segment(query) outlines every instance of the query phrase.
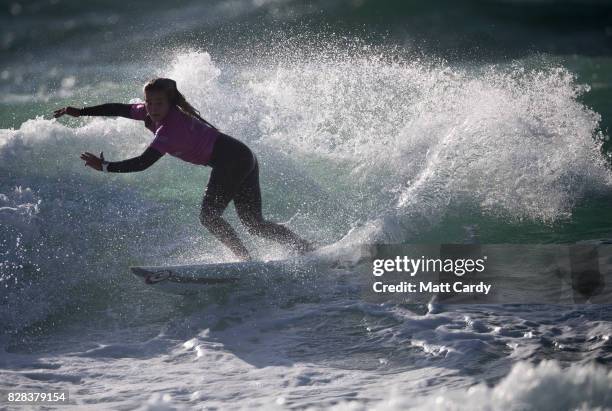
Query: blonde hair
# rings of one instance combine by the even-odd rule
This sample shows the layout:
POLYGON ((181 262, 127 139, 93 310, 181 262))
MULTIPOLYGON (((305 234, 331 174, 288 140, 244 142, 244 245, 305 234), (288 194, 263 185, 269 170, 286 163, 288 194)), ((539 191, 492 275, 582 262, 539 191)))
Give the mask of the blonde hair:
POLYGON ((171 105, 175 105, 177 107, 183 112, 204 122, 214 129, 218 129, 200 116, 200 112, 192 106, 178 90, 174 80, 167 78, 154 78, 145 84, 144 88, 144 92, 151 91, 160 91, 165 93, 168 98, 171 105))

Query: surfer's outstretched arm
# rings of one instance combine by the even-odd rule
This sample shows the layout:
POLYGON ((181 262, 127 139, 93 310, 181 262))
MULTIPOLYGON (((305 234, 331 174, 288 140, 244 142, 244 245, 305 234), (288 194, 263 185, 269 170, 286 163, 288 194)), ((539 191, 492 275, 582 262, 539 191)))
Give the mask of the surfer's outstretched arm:
POLYGON ((131 105, 119 103, 107 103, 102 105, 80 108, 70 107, 65 107, 54 111, 54 117, 60 117, 63 115, 69 115, 74 117, 85 116, 118 116, 127 118, 131 118, 131 105))
POLYGON ((145 170, 161 158, 164 154, 153 148, 149 147, 139 156, 121 161, 117 162, 110 162, 104 161, 102 153, 101 152, 100 158, 91 153, 87 152, 81 154, 81 159, 85 161, 86 165, 100 171, 104 171, 120 173, 135 172, 145 170))
POLYGON ((118 116, 127 118, 131 118, 130 113, 131 107, 129 104, 115 103, 107 103, 101 105, 86 107, 80 109, 80 115, 91 116, 118 116))

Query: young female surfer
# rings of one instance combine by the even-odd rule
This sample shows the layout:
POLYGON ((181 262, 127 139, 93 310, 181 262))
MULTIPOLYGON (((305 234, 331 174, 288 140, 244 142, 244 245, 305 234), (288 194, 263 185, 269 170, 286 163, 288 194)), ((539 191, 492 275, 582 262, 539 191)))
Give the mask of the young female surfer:
POLYGON ((80 154, 87 167, 106 172, 136 172, 148 168, 166 153, 190 163, 212 167, 209 181, 203 198, 200 215, 200 222, 241 260, 251 260, 249 253, 230 224, 222 218, 222 213, 233 199, 238 216, 249 232, 288 245, 302 253, 314 250, 313 246, 283 225, 265 220, 262 214, 262 204, 259 180, 258 162, 254 153, 242 142, 221 132, 201 117, 198 111, 188 103, 178 90, 175 81, 167 78, 157 78, 148 82, 144 87, 145 103, 135 104, 112 103, 83 108, 65 107, 53 112, 56 118, 66 114, 72 116, 118 116, 144 121, 144 126, 155 134, 155 138, 146 150, 139 156, 122 161, 114 162, 105 161, 101 152, 100 158, 89 152, 80 154))

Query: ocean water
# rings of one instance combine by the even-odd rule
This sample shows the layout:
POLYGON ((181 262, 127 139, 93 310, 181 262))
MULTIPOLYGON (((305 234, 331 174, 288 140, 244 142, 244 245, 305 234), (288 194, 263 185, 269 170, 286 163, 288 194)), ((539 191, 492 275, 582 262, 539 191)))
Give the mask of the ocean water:
MULTIPOLYGON (((609 129, 612 124, 612 3, 601 1, 473 1, 469 2, 279 1, 89 2, 55 0, 1 4, 0 114, 0 390, 68 390, 76 409, 164 410, 168 409, 509 410, 612 409, 612 311, 609 304, 452 305, 435 303, 372 303, 361 297, 352 267, 318 272, 315 280, 287 273, 288 282, 250 287, 212 288, 192 297, 165 295, 146 287, 129 273, 129 266, 225 262, 234 257, 198 224, 199 207, 210 171, 166 156, 145 172, 120 175, 101 174, 83 166, 79 153, 103 151, 109 161, 140 155, 153 136, 139 123, 121 118, 51 118, 54 108, 142 100, 142 84, 154 76, 171 77, 206 120, 252 147, 260 161, 264 213, 318 244, 461 243, 476 240, 484 244, 566 244, 612 238, 612 174, 610 170, 609 129)), ((258 259, 289 258, 289 250, 247 234, 230 206, 225 214, 258 259)))

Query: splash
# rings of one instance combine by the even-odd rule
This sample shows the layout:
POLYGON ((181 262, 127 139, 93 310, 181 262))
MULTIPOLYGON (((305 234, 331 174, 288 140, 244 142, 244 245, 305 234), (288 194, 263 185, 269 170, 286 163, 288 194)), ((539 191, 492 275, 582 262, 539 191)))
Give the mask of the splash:
POLYGON ((178 55, 167 72, 188 89, 195 102, 233 134, 274 153, 290 156, 327 192, 344 215, 361 234, 352 233, 356 241, 405 240, 419 231, 436 225, 449 209, 466 205, 478 208, 481 213, 515 222, 536 221, 548 224, 569 218, 577 204, 591 192, 608 190, 612 179, 600 148, 605 137, 599 129, 600 116, 579 100, 590 87, 577 83, 574 75, 566 69, 543 62, 535 65, 517 62, 507 65, 453 67, 442 61, 418 57, 399 57, 395 51, 367 45, 357 40, 346 40, 346 44, 328 43, 298 47, 304 39, 298 39, 294 45, 290 40, 266 48, 275 50, 274 56, 266 52, 251 64, 240 63, 220 70, 207 53, 193 51, 178 55), (401 232, 388 235, 384 229, 399 226, 401 232))

